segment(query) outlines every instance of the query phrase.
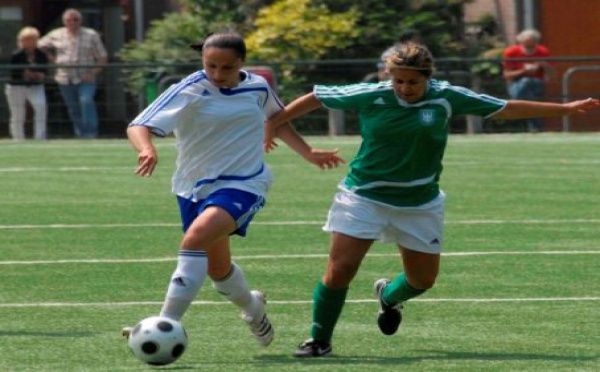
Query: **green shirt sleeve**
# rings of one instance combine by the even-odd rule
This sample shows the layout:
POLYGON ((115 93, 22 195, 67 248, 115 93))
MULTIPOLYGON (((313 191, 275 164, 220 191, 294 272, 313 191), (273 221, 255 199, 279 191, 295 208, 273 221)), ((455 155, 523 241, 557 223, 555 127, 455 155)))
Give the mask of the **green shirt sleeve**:
POLYGON ((331 109, 348 110, 359 110, 365 101, 365 97, 367 96, 377 89, 378 84, 360 83, 358 84, 354 84, 339 86, 315 85, 313 91, 318 100, 327 108, 331 109))
POLYGON ((453 109, 453 115, 473 115, 485 117, 488 117, 501 110, 506 106, 507 102, 508 101, 484 94, 479 94, 469 89, 463 87, 450 85, 445 90, 445 94, 453 109))

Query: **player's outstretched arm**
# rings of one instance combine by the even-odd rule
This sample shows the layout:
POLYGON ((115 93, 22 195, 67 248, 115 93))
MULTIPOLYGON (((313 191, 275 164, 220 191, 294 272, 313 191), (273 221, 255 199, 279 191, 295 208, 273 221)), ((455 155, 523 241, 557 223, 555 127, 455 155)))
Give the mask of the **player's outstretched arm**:
POLYGON ((316 97, 313 93, 309 93, 298 98, 286 106, 286 107, 269 118, 265 126, 265 130, 264 149, 267 153, 276 147, 274 140, 279 127, 292 120, 313 111, 322 106, 321 102, 316 97))
POLYGON ((135 171, 135 173, 143 177, 150 177, 152 174, 158 162, 158 157, 155 149, 152 143, 150 130, 144 126, 130 126, 127 130, 127 136, 134 149, 138 152, 138 165, 135 171))
POLYGON ((582 100, 578 100, 565 103, 561 103, 515 100, 509 100, 505 108, 492 117, 504 119, 521 119, 541 117, 555 117, 576 114, 582 114, 600 108, 600 100, 591 98, 582 100))
POLYGON ((339 157, 337 149, 331 150, 316 149, 311 147, 289 123, 284 124, 277 129, 276 136, 280 138, 293 150, 306 160, 322 169, 331 169, 345 163, 345 160, 339 157))

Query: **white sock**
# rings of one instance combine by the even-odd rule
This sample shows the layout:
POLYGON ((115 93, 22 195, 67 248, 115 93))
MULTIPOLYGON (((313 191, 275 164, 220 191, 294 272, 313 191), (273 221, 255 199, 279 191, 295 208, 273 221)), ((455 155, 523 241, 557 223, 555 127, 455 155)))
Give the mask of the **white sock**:
POLYGON ((187 310, 193 300, 194 300, 207 276, 207 261, 206 252, 202 251, 180 250, 178 258, 178 264, 172 276, 160 315, 179 321, 187 310))
POLYGON ((250 292, 249 288, 242 270, 237 264, 232 263, 232 269, 230 274, 224 279, 217 281, 213 281, 213 288, 230 301, 248 313, 254 315, 257 310, 258 305, 250 292))

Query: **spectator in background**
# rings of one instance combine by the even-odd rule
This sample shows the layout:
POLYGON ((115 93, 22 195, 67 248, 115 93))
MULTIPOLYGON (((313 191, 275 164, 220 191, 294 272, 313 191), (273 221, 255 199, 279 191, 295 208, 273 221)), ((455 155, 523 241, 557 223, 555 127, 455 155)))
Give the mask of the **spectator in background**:
MULTIPOLYGON (((508 93, 511 99, 520 100, 527 100, 538 101, 543 99, 545 84, 550 75, 551 67, 547 61, 523 60, 510 60, 521 58, 545 58, 550 57, 550 53, 547 47, 540 45, 541 35, 536 29, 527 29, 520 32, 516 38, 517 44, 507 47, 503 54, 504 61, 503 66, 503 75, 507 83, 508 93)), ((539 132, 542 128, 542 119, 538 118, 532 118, 527 120, 527 124, 529 132, 539 132)))
POLYGON ((33 27, 25 27, 18 33, 17 40, 18 50, 11 55, 9 64, 22 66, 22 68, 15 68, 10 70, 10 80, 6 86, 5 91, 10 112, 10 120, 9 129, 11 137, 15 140, 25 140, 25 133, 26 104, 28 100, 34 110, 34 138, 38 140, 46 139, 47 117, 47 106, 44 85, 47 69, 44 65, 48 65, 48 57, 37 46, 40 35, 38 30, 33 27))
POLYGON ((379 81, 389 80, 389 75, 386 71, 386 62, 387 58, 393 54, 396 49, 400 46, 410 42, 419 43, 421 40, 419 31, 412 29, 405 29, 400 35, 399 41, 387 49, 383 52, 377 65, 378 71, 378 77, 379 81))
MULTIPOLYGON (((49 51, 54 57, 56 63, 60 65, 82 65, 87 66, 96 64, 101 65, 107 63, 107 53, 98 33, 93 29, 82 27, 82 16, 80 12, 74 9, 68 9, 62 14, 62 19, 65 26, 52 31, 39 40, 40 47, 49 51)), ((68 110, 70 118, 73 123, 76 137, 85 138, 95 138, 98 134, 98 116, 94 99, 97 87, 95 76, 103 70, 99 67, 82 67, 72 68, 57 68, 55 77, 68 110)))

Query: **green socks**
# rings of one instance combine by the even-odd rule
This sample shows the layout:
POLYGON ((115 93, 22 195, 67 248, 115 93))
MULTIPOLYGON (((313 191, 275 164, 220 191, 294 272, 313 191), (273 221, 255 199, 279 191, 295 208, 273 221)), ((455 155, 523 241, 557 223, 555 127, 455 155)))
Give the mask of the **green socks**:
MULTIPOLYGON (((320 280, 313 292, 313 321, 311 331, 311 337, 316 340, 324 342, 330 343, 335 326, 343 309, 348 289, 328 289, 320 280)), ((415 289, 408 284, 405 273, 401 273, 386 287, 383 296, 383 300, 387 303, 391 305, 411 299, 420 295, 427 290, 421 289, 415 289)))
POLYGON ((342 311, 345 301, 348 289, 340 289, 336 290, 327 288, 320 280, 313 293, 313 322, 311 330, 311 335, 313 339, 330 343, 334 328, 342 311))
POLYGON ((382 297, 385 302, 390 305, 394 305, 400 302, 404 302, 408 300, 418 296, 427 291, 423 289, 416 289, 410 286, 408 282, 404 273, 401 273, 392 281, 388 284, 383 292, 383 296, 382 297))

